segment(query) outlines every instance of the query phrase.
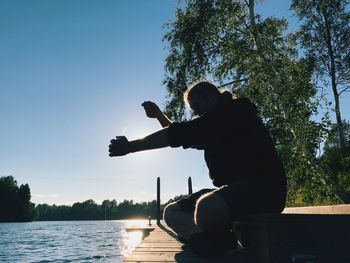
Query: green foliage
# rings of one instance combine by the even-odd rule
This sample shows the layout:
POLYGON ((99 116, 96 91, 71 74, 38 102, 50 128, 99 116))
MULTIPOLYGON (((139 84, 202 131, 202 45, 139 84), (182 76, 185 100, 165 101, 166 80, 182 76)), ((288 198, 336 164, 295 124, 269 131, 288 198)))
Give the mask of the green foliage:
POLYGON ((316 75, 316 80, 322 80, 326 87, 330 85, 334 99, 334 110, 336 117, 338 128, 338 134, 341 148, 345 147, 345 141, 342 122, 340 104, 340 95, 350 90, 350 24, 349 1, 345 0, 293 0, 291 8, 296 14, 302 23, 299 33, 302 47, 307 51, 306 55, 313 63, 316 75))
POLYGON ((343 126, 342 128, 345 136, 345 145, 342 150, 340 146, 337 124, 333 124, 329 132, 328 137, 325 143, 324 151, 320 159, 321 164, 325 173, 332 178, 332 180, 344 188, 345 192, 350 196, 350 124, 345 121, 342 122, 343 126))
MULTIPOLYGON (((338 134, 337 135, 338 129, 337 124, 332 124, 330 127, 328 134, 327 139, 325 142, 325 144, 324 149, 326 153, 328 150, 337 149, 341 148, 339 139, 338 134)), ((350 146, 350 123, 344 120, 343 119, 342 125, 342 129, 344 132, 344 136, 346 144, 345 146, 350 146)))
MULTIPOLYGON (((116 200, 104 200, 101 205, 96 204, 92 199, 81 202, 74 203, 72 206, 62 205, 59 206, 55 205, 40 204, 36 206, 38 216, 37 220, 113 220, 121 219, 144 218, 151 216, 151 218, 156 219, 157 213, 157 204, 156 200, 149 202, 134 203, 134 200, 124 200, 118 204, 116 200)), ((181 199, 185 197, 185 195, 179 195, 169 200, 165 203, 161 205, 161 214, 166 205, 170 203, 181 199)))
POLYGON ((135 203, 131 200, 124 200, 118 204, 116 200, 104 200, 101 205, 96 204, 92 199, 81 202, 74 203, 72 206, 62 205, 59 206, 55 205, 40 204, 35 208, 38 212, 38 220, 109 220, 139 218, 147 218, 150 216, 156 219, 156 201, 154 200, 150 202, 135 203))
POLYGON ((349 1, 344 0, 297 0, 293 0, 291 8, 297 15, 302 22, 300 30, 302 46, 308 51, 307 56, 311 57, 315 63, 315 68, 320 77, 330 77, 331 73, 330 61, 333 56, 336 69, 336 83, 342 85, 350 84, 350 52, 349 48, 350 44, 350 14, 346 10, 349 1))
POLYGON ((13 176, 4 176, 0 178, 0 221, 29 221, 33 220, 36 216, 36 212, 34 206, 34 204, 30 202, 31 197, 30 190, 28 184, 20 185, 19 188, 17 182, 13 176))
POLYGON ((252 2, 227 0, 209 1, 201 1, 187 0, 184 8, 176 10, 176 19, 166 25, 168 30, 164 37, 169 51, 165 66, 167 74, 164 82, 167 86, 169 98, 166 110, 169 115, 176 119, 181 119, 184 115, 184 107, 182 99, 182 93, 188 84, 195 80, 203 78, 211 79, 228 87, 240 96, 246 96, 256 103, 260 110, 260 114, 271 134, 286 168, 289 186, 288 199, 288 205, 313 203, 323 193, 329 191, 322 183, 322 179, 316 165, 316 150, 326 134, 327 126, 326 118, 320 123, 313 122, 312 117, 318 113, 317 109, 322 101, 316 95, 316 87, 312 84, 313 68, 313 60, 298 58, 296 40, 298 36, 285 33, 288 25, 286 20, 270 17, 263 19, 254 13, 252 2))

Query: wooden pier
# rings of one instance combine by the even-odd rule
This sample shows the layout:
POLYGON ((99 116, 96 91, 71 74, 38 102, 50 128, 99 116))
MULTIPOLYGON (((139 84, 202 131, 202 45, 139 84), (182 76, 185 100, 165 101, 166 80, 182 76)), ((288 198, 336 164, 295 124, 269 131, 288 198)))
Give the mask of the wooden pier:
MULTIPOLYGON (((205 258, 198 256, 177 239, 175 234, 161 223, 160 210, 160 179, 157 177, 157 225, 150 225, 146 228, 138 229, 127 229, 127 231, 142 230, 144 238, 141 243, 130 256, 122 262, 129 263, 171 262, 190 263, 224 263, 228 262, 243 263, 326 263, 334 262, 339 263, 350 263, 349 247, 350 241, 350 205, 341 205, 287 208, 280 214, 251 215, 241 221, 233 222, 232 230, 237 236, 239 243, 239 249, 228 253, 220 257, 205 258)), ((188 181, 189 194, 192 194, 192 185, 190 177, 188 181)))
POLYGON ((130 256, 126 258, 123 262, 128 263, 170 262, 191 263, 226 263, 230 262, 241 263, 253 263, 247 257, 237 252, 229 253, 223 256, 207 258, 200 257, 184 246, 184 244, 177 240, 174 234, 168 229, 164 225, 160 224, 159 226, 155 226, 155 229, 146 237, 145 237, 141 243, 130 256))
POLYGON ((181 243, 172 232, 161 224, 149 227, 142 242, 129 257, 124 260, 125 263, 175 262, 186 263, 224 263, 228 262, 247 263, 327 263, 331 262, 342 263, 350 263, 349 247, 350 241, 350 205, 342 205, 340 206, 331 206, 303 208, 288 208, 282 215, 274 214, 258 215, 247 217, 244 221, 234 222, 233 229, 238 236, 240 247, 239 251, 232 251, 220 257, 204 258, 197 255, 181 243))

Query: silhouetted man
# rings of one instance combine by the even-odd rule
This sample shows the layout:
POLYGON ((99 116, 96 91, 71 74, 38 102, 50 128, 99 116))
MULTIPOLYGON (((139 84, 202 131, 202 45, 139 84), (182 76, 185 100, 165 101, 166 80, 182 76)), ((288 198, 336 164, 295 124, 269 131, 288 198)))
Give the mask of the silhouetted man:
POLYGON ((238 220, 249 214, 270 213, 280 213, 285 208, 286 190, 286 178, 283 166, 277 155, 275 148, 268 132, 258 115, 256 107, 248 98, 235 99, 229 92, 220 93, 215 85, 205 81, 192 84, 183 95, 186 103, 197 117, 191 121, 177 122, 172 122, 162 113, 157 105, 149 101, 143 103, 147 116, 158 120, 164 128, 141 139, 130 141, 122 136, 112 140, 109 148, 110 156, 120 156, 134 152, 165 147, 173 147, 194 148, 203 150, 209 173, 215 189, 203 189, 183 199, 168 205, 164 211, 164 219, 168 226, 174 230, 182 240, 198 253, 202 255, 217 255, 235 247, 235 238, 230 228, 234 220, 238 220))

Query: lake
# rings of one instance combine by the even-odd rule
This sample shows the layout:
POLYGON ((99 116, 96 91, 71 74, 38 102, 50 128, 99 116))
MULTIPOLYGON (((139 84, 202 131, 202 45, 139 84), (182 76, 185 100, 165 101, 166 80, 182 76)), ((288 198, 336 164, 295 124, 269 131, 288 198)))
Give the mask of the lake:
POLYGON ((142 236, 141 232, 126 232, 126 226, 146 226, 147 220, 118 220, 116 221, 41 221, 23 223, 0 223, 0 262, 13 263, 21 262, 25 263, 68 262, 111 262, 116 263, 120 262, 133 251, 136 246, 141 242, 142 236))

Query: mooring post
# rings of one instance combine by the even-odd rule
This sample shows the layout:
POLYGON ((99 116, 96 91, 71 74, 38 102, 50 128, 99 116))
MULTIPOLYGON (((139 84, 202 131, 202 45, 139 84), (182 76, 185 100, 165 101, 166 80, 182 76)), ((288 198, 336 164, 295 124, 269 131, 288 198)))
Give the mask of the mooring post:
POLYGON ((160 225, 160 217, 161 219, 160 210, 160 177, 157 177, 157 225, 160 225))
POLYGON ((191 195, 193 193, 192 188, 192 181, 190 176, 189 175, 188 182, 188 195, 191 195))

